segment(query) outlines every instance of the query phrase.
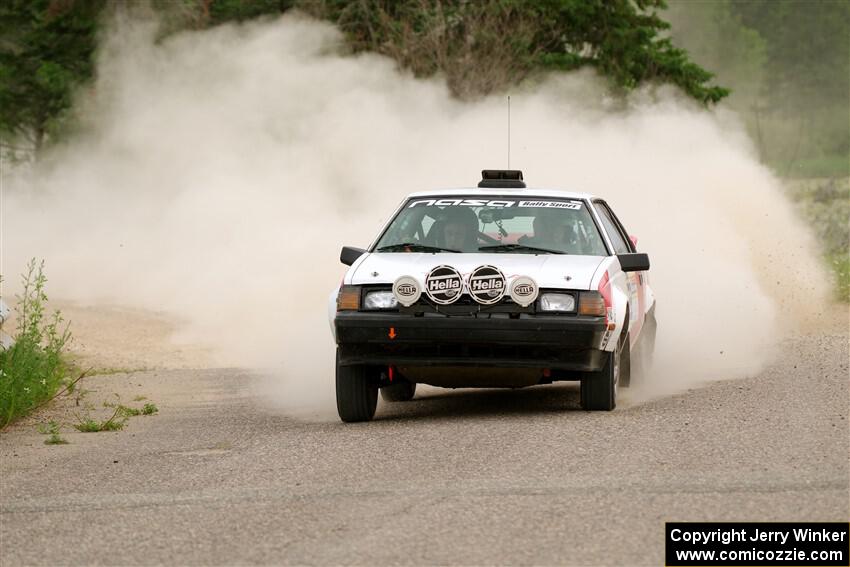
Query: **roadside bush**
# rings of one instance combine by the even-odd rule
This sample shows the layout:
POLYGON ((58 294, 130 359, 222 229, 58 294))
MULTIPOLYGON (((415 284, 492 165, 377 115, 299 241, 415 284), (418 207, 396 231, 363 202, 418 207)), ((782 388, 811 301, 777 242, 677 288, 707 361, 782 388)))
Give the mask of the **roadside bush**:
POLYGON ((33 258, 27 266, 27 271, 22 277, 22 294, 17 297, 18 303, 16 307, 17 321, 13 344, 7 348, 0 347, 0 429, 52 398, 66 381, 68 366, 62 354, 72 335, 58 310, 49 315, 46 312, 47 297, 45 293, 46 278, 43 272, 44 262, 37 263, 33 258))
POLYGON ((846 303, 850 302, 850 225, 847 221, 850 216, 850 177, 841 179, 814 179, 789 181, 790 194, 804 218, 809 224, 820 242, 828 268, 834 273, 838 299, 846 303))

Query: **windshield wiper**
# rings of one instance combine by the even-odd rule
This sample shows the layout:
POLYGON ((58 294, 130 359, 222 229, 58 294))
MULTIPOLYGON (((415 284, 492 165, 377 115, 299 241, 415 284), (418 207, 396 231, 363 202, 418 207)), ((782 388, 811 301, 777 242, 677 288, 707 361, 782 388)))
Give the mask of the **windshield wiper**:
POLYGON ((489 251, 494 252, 505 251, 509 252, 514 251, 527 251, 537 253, 562 254, 566 254, 566 252, 522 244, 501 244, 497 245, 480 246, 478 251, 489 251))
POLYGON ((384 246, 376 249, 376 252, 389 252, 398 251, 421 252, 443 252, 458 253, 461 251, 418 243, 409 242, 407 243, 401 243, 384 246))

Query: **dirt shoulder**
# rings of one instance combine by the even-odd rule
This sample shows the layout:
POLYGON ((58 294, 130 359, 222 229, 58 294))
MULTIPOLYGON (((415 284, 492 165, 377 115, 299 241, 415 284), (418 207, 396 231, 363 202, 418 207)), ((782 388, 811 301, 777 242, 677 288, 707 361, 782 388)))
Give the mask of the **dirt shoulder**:
MULTIPOLYGON (((70 326, 73 338, 67 351, 78 368, 70 378, 75 379, 82 371, 87 375, 76 384, 72 392, 63 394, 10 426, 2 434, 7 437, 13 433, 26 446, 40 446, 46 437, 37 432, 51 421, 60 425, 63 438, 70 439, 72 443, 89 441, 88 434, 77 433, 73 426, 88 418, 98 421, 108 420, 118 404, 140 410, 147 403, 163 406, 178 401, 187 391, 186 383, 165 379, 180 370, 212 368, 213 357, 210 350, 202 346, 183 343, 176 339, 180 323, 168 314, 112 305, 86 305, 74 302, 53 300, 47 305, 50 310, 59 309, 70 326)), ((10 331, 15 328, 14 315, 3 326, 10 331)))
POLYGON ((203 346, 180 343, 176 336, 180 323, 168 314, 112 305, 87 305, 61 300, 51 302, 50 307, 61 311, 66 320, 70 322, 73 335, 70 351, 83 367, 91 367, 103 371, 151 369, 162 369, 211 368, 213 359, 212 352, 203 346))

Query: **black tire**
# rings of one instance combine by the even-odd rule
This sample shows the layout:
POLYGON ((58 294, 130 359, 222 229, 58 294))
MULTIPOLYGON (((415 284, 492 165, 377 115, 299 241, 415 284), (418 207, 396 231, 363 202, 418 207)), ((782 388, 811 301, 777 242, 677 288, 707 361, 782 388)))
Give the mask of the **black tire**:
POLYGON ((349 366, 341 366, 337 361, 336 370, 336 396, 338 412, 340 419, 345 422, 358 422, 371 420, 374 416, 377 404, 378 386, 377 377, 370 367, 361 365, 349 366))
POLYGON ((629 356, 629 338, 627 332, 613 352, 607 353, 606 362, 602 370, 588 373, 581 379, 580 388, 580 403, 583 410, 590 411, 610 411, 616 408, 617 389, 624 369, 628 373, 628 367, 624 368, 623 360, 628 364, 629 356))
POLYGON ((392 384, 385 386, 380 389, 381 397, 388 402, 403 402, 412 400, 415 396, 416 386, 416 382, 411 382, 397 376, 392 384))

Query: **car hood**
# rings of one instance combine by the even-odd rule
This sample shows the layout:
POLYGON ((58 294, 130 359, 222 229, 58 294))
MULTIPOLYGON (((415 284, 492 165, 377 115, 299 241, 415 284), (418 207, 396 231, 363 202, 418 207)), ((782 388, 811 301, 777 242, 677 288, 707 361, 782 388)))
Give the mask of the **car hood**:
POLYGON ((434 267, 442 265, 452 266, 465 276, 478 267, 484 265, 491 265, 500 269, 508 279, 517 276, 524 275, 533 278, 541 288, 556 288, 588 290, 596 270, 605 258, 598 256, 588 256, 545 254, 538 255, 526 254, 409 253, 371 253, 364 256, 355 266, 351 274, 350 283, 354 285, 375 284, 391 284, 398 278, 405 275, 416 277, 421 283, 434 267))

